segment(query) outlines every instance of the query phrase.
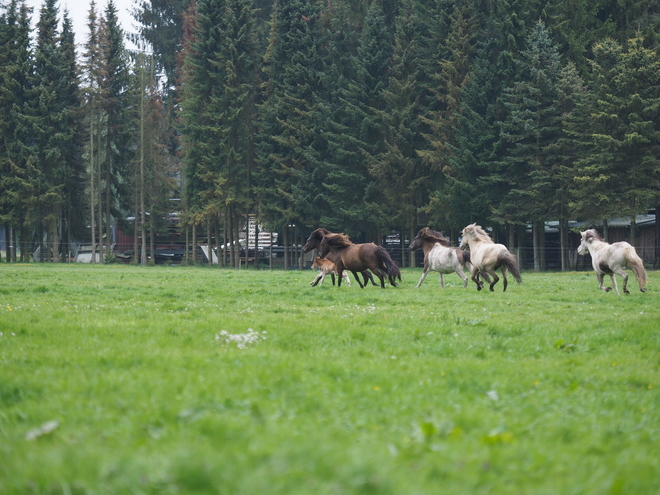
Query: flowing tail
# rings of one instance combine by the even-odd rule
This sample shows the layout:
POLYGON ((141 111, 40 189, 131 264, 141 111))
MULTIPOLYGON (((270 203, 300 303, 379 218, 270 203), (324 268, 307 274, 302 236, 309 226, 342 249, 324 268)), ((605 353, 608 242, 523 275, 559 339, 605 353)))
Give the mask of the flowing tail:
POLYGON ((380 265, 386 272, 391 285, 395 286, 399 285, 394 281, 398 278, 399 281, 401 281, 401 274, 399 268, 395 262, 391 258, 389 254, 385 248, 379 246, 377 250, 376 255, 380 265))
POLYGON ((471 264, 470 253, 469 251, 459 249, 457 253, 458 258, 459 262, 463 268, 466 264, 471 264))
POLYGON ((634 247, 630 247, 625 249, 624 254, 625 259, 635 275, 639 284, 640 289, 642 292, 646 292, 647 275, 643 265, 643 261, 637 254, 634 247))
POLYGON ((522 283, 522 278, 518 267, 516 258, 508 251, 501 251, 498 257, 498 261, 510 271, 517 283, 522 283))

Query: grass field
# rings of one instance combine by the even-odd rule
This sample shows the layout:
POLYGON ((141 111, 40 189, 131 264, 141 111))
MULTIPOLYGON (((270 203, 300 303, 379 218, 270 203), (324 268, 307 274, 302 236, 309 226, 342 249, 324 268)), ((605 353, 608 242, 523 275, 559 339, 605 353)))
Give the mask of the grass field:
POLYGON ((309 287, 313 272, 233 270, 203 268, 2 264, 0 276, 0 494, 438 494, 660 494, 660 272, 649 272, 648 293, 642 294, 631 276, 631 296, 600 292, 593 272, 523 274, 524 284, 510 284, 506 293, 463 289, 457 275, 444 276, 451 285, 442 291, 434 273, 416 290, 421 270, 404 270, 401 288, 331 286, 309 287))

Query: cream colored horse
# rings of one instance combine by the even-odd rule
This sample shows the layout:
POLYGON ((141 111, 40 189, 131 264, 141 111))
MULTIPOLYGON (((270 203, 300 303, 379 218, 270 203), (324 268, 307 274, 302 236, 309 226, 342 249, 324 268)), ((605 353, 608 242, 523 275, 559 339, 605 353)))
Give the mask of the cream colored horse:
POLYGON ((581 233, 581 243, 578 249, 578 254, 583 255, 589 252, 592 259, 592 265, 597 275, 600 289, 608 292, 613 288, 603 286, 604 275, 610 275, 614 292, 619 295, 617 284, 614 275, 616 274, 622 277, 624 282, 623 293, 630 294, 627 289, 628 275, 624 270, 625 266, 631 268, 637 279, 641 291, 646 292, 646 282, 647 278, 642 259, 637 254, 634 247, 626 242, 618 242, 611 244, 605 242, 595 229, 589 229, 581 233))
POLYGON ((517 282, 521 284, 522 280, 518 267, 516 259, 507 249, 504 245, 494 243, 488 234, 479 226, 474 223, 465 227, 462 232, 462 238, 460 246, 463 249, 469 246, 470 250, 470 262, 472 265, 472 279, 477 285, 477 289, 482 290, 484 283, 478 278, 481 271, 485 272, 492 276, 493 280, 490 284, 490 291, 494 291, 495 284, 499 281, 499 277, 496 275, 495 270, 500 269, 503 277, 503 291, 506 291, 508 283, 507 276, 509 270, 517 282))

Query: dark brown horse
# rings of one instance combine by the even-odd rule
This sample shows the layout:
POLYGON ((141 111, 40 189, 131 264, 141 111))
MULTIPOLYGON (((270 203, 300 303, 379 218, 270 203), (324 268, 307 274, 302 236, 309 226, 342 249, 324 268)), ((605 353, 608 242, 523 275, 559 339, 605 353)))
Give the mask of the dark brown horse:
POLYGON ((386 275, 392 286, 397 287, 396 279, 401 280, 401 274, 398 267, 385 249, 372 243, 358 244, 353 244, 345 234, 329 234, 324 236, 319 248, 321 256, 326 256, 330 253, 334 254, 338 277, 338 286, 341 285, 343 271, 348 270, 352 272, 361 288, 364 288, 356 273, 369 269, 380 279, 381 288, 385 288, 384 279, 386 275))
MULTIPOLYGON (((325 235, 331 234, 333 233, 324 228, 318 228, 311 233, 302 249, 303 253, 306 253, 315 249, 319 249, 322 240, 325 235)), ((372 275, 369 271, 365 270, 361 271, 364 281, 365 286, 370 280, 373 285, 377 285, 374 280, 372 275)), ((328 253, 325 257, 334 263, 336 263, 333 253, 328 253)), ((335 277, 334 273, 331 273, 332 284, 335 285, 335 277)))

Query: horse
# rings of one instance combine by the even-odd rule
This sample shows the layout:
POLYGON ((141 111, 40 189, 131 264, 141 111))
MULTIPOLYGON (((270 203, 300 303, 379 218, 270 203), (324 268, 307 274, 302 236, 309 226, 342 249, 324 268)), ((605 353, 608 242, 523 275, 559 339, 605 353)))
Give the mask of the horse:
POLYGON ((439 232, 432 230, 427 227, 421 228, 409 247, 412 252, 421 247, 424 253, 424 269, 421 277, 416 286, 420 288, 430 270, 439 272, 440 283, 442 288, 445 287, 443 275, 455 272, 463 279, 464 287, 467 287, 469 281, 463 270, 466 263, 470 263, 470 253, 459 248, 449 247, 451 242, 439 232))
POLYGON ((592 265, 597 275, 600 289, 609 292, 612 288, 603 286, 604 275, 609 275, 616 294, 620 296, 614 274, 621 276, 624 282, 623 291, 626 295, 630 293, 627 288, 628 274, 624 271, 625 267, 631 268, 637 279, 641 292, 646 292, 646 285, 647 277, 642 260, 637 254, 634 247, 626 242, 618 242, 611 244, 605 242, 595 229, 589 229, 581 233, 581 243, 577 250, 578 254, 583 255, 589 252, 592 259, 592 265))
POLYGON ((495 271, 500 268, 503 279, 503 292, 506 291, 508 283, 507 278, 507 272, 510 271, 517 282, 522 284, 522 279, 518 268, 516 259, 508 250, 504 245, 494 243, 490 237, 481 227, 475 223, 465 227, 462 232, 462 238, 460 246, 463 249, 469 246, 471 255, 472 273, 472 279, 477 285, 477 290, 481 290, 485 284, 479 279, 480 272, 485 272, 492 276, 494 280, 490 284, 490 291, 494 291, 494 286, 500 280, 495 271))
POLYGON ((353 244, 345 234, 327 234, 323 238, 319 248, 322 257, 326 256, 331 252, 334 256, 339 277, 337 286, 340 286, 344 269, 352 272, 361 288, 365 288, 356 273, 369 269, 380 279, 381 288, 385 288, 384 279, 386 275, 392 286, 397 287, 396 279, 401 280, 401 274, 399 268, 385 249, 372 243, 360 244, 353 244))
MULTIPOLYGON (((311 286, 322 285, 326 276, 331 273, 333 280, 336 273, 336 264, 327 259, 316 256, 312 264, 312 269, 320 268, 320 273, 316 277, 310 284, 311 286)), ((349 286, 352 286, 347 272, 343 272, 343 278, 345 279, 349 286)))
MULTIPOLYGON (((324 236, 333 233, 324 228, 318 228, 311 233, 302 249, 303 253, 306 253, 314 249, 318 249, 324 236)), ((361 272, 366 286, 369 280, 373 285, 377 285, 374 280, 371 272, 366 270, 361 272)), ((325 257, 334 263, 335 261, 333 253, 330 253, 325 257)), ((335 274, 331 273, 332 284, 335 285, 335 274)), ((346 278, 347 282, 348 278, 346 278)))

